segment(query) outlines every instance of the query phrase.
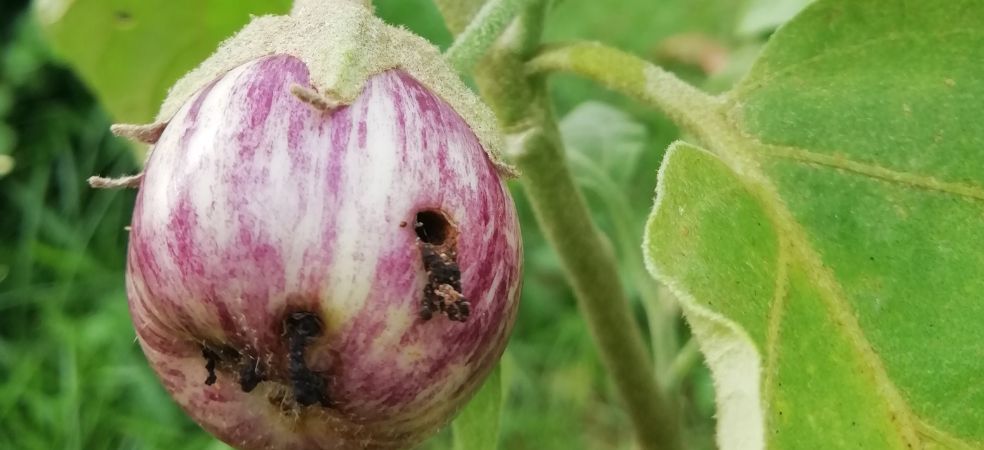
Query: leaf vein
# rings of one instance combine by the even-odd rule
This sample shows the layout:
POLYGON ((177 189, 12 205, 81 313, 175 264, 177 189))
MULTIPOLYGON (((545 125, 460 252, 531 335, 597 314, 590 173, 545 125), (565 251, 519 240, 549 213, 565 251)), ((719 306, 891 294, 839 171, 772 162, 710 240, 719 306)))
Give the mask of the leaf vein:
POLYGON ((918 418, 917 424, 917 430, 922 438, 935 442, 947 449, 956 450, 979 450, 983 447, 978 443, 972 443, 953 436, 937 428, 921 418, 918 418))
POLYGON ((766 362, 764 370, 763 391, 763 397, 768 404, 772 404, 774 392, 773 386, 778 366, 779 346, 781 335, 781 329, 789 283, 788 268, 788 255, 789 251, 788 242, 783 236, 779 236, 779 241, 776 264, 777 274, 773 297, 769 312, 766 340, 766 362))
POLYGON ((764 156, 790 160, 797 162, 843 170, 883 181, 905 185, 913 188, 944 193, 974 200, 984 201, 984 187, 971 183, 952 182, 941 180, 931 176, 899 171, 873 164, 854 160, 840 156, 823 154, 795 147, 762 144, 764 156))
POLYGON ((914 416, 889 376, 881 360, 871 345, 846 299, 841 286, 830 269, 823 261, 822 257, 814 248, 806 232, 798 223, 782 200, 777 188, 762 175, 768 197, 764 199, 780 228, 780 234, 790 241, 790 247, 796 251, 798 260, 803 264, 812 281, 818 289, 834 322, 852 344, 861 363, 867 368, 879 395, 885 403, 885 407, 897 419, 892 422, 896 425, 899 437, 913 448, 921 448, 920 441, 915 429, 914 416))

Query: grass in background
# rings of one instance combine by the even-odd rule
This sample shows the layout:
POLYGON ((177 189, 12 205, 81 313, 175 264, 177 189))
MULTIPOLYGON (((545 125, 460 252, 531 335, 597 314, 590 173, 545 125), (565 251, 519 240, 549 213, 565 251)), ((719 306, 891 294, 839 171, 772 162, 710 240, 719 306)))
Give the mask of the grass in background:
MULTIPOLYGON (((125 227, 128 223, 135 193, 89 190, 84 180, 93 173, 128 173, 137 169, 129 146, 108 134, 109 119, 69 70, 53 65, 33 23, 23 18, 4 23, 5 44, 0 52, 0 96, 6 99, 2 114, 7 141, 13 143, 3 151, 14 159, 14 169, 0 180, 0 436, 0 449, 207 448, 212 442, 178 411, 161 389, 136 345, 126 306, 122 278, 125 257, 125 227)), ((13 10, 1 14, 7 18, 19 17, 13 10)))

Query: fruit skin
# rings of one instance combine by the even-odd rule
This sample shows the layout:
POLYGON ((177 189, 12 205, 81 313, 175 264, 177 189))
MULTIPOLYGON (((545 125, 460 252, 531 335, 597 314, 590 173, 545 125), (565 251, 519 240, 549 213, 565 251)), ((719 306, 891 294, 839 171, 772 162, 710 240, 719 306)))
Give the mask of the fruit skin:
POLYGON ((295 57, 275 54, 241 65, 198 90, 167 123, 149 158, 134 210, 128 253, 127 286, 130 307, 141 346, 168 391, 198 423, 225 442, 243 449, 407 448, 417 444, 443 426, 471 396, 500 357, 514 321, 519 295, 522 250, 518 223, 510 195, 468 124, 446 103, 398 68, 370 76, 353 104, 321 112, 291 94, 291 85, 311 86, 307 65, 295 57), (462 294, 470 301, 470 316, 461 323, 436 313, 429 321, 421 318, 420 307, 428 277, 414 225, 416 213, 423 210, 442 210, 456 230, 456 261, 461 273, 462 294), (298 312, 312 313, 321 322, 322 332, 304 346, 303 363, 325 381, 327 401, 306 406, 297 403, 291 381, 286 317, 298 312), (263 380, 246 393, 237 373, 247 366, 260 368, 263 380), (202 347, 221 353, 211 386, 202 347))

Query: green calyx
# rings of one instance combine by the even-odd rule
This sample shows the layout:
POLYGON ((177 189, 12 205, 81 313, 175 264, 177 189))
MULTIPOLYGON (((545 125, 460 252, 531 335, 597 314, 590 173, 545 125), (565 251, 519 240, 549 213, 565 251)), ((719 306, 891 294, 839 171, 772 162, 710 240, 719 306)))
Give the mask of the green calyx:
POLYGON ((224 73, 249 61, 271 54, 289 54, 303 61, 310 71, 313 90, 297 89, 294 94, 317 107, 329 108, 350 103, 358 96, 369 77, 390 69, 399 69, 408 73, 450 105, 470 126, 501 175, 515 177, 515 170, 501 158, 502 140, 494 115, 469 89, 445 60, 438 49, 426 40, 404 29, 390 26, 374 16, 371 8, 361 2, 349 0, 330 0, 296 5, 290 16, 257 16, 245 27, 226 41, 205 61, 178 81, 170 90, 157 116, 157 123, 165 123, 198 90, 224 73))

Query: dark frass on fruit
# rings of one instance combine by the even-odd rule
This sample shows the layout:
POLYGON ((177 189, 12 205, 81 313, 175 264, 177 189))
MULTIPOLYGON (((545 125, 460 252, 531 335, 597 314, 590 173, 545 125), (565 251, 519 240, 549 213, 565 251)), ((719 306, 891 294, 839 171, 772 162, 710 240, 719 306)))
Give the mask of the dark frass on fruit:
POLYGON ((311 340, 321 335, 322 326, 316 315, 306 312, 291 313, 284 321, 284 334, 287 340, 288 354, 288 372, 292 384, 294 397, 297 403, 303 406, 318 404, 327 407, 331 405, 328 395, 325 378, 311 370, 306 365, 304 354, 305 348, 311 340))
POLYGON ((458 233, 445 214, 439 211, 420 211, 416 216, 415 231, 420 240, 419 246, 427 278, 420 315, 422 319, 429 320, 435 312, 444 313, 450 320, 464 322, 469 316, 470 304, 462 293, 461 274, 456 259, 456 242, 458 233))

